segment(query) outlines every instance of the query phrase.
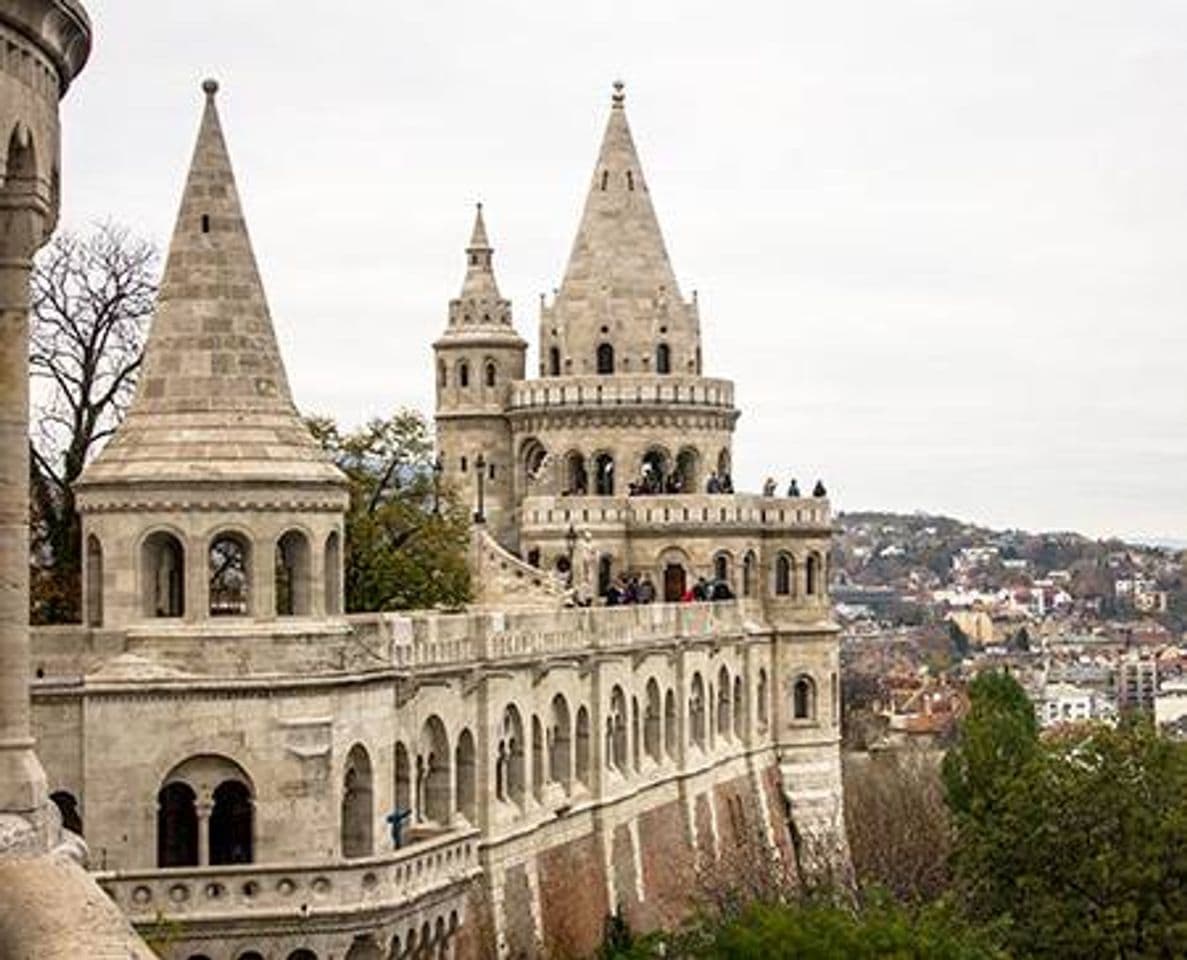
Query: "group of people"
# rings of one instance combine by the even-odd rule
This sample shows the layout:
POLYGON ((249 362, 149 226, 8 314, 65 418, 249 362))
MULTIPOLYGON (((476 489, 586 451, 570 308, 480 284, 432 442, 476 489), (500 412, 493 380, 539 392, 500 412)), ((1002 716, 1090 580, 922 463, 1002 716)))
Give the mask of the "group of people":
POLYGON ((734 594, 727 582, 719 579, 707 580, 703 577, 699 577, 694 584, 686 589, 680 598, 682 602, 696 602, 730 600, 734 599, 734 594))
POLYGON ((624 577, 620 575, 610 584, 606 591, 605 600, 607 606, 642 604, 648 604, 654 602, 657 596, 656 589, 648 574, 643 574, 641 578, 637 576, 624 577))
MULTIPOLYGON (((774 478, 768 477, 764 483, 762 491, 764 497, 775 497, 777 486, 774 478)), ((802 496, 797 481, 793 476, 788 484, 786 496, 790 498, 802 496)), ((812 496, 816 498, 823 498, 827 496, 827 491, 822 481, 818 479, 813 490, 812 496)))
POLYGON ((651 464, 644 462, 639 479, 628 484, 628 495, 633 496, 644 495, 677 494, 684 492, 684 479, 680 471, 674 471, 665 476, 661 470, 653 468, 651 464))
POLYGON ((710 494, 730 494, 734 493, 732 478, 728 472, 724 471, 718 472, 716 471, 711 473, 706 483, 706 492, 710 494))

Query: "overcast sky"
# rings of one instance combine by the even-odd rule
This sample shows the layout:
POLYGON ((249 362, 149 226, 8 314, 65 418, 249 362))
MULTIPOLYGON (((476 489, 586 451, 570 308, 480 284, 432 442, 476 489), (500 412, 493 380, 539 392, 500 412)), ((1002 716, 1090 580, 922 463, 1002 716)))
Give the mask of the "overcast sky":
POLYGON ((96 27, 95 55, 65 102, 64 223, 77 227, 108 216, 167 244, 198 122, 204 75, 221 80, 220 110, 297 405, 353 423, 405 404, 432 411, 431 341, 445 325, 447 301, 459 291, 474 200, 484 200, 499 282, 535 355, 539 293, 559 285, 609 106, 611 80, 625 79, 629 116, 683 294, 699 290, 707 374, 734 378, 742 414, 734 449, 738 478, 754 489, 768 472, 810 483, 822 475, 839 509, 929 510, 1003 526, 1187 538, 1187 5, 1173 0, 989 0, 776 2, 340 0, 332 5, 293 0, 85 0, 96 27))

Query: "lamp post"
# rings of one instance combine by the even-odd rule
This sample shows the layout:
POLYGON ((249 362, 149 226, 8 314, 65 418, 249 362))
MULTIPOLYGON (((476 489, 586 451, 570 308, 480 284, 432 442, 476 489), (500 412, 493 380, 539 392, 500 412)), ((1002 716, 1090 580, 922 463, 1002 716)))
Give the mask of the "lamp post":
POLYGON ((433 496, 433 511, 434 515, 439 515, 440 511, 440 479, 444 469, 442 457, 439 453, 432 464, 433 496))
POLYGON ((571 589, 574 584, 574 557, 578 534, 573 524, 571 522, 565 536, 567 547, 568 571, 568 581, 567 586, 571 589))
POLYGON ((475 462, 475 467, 477 471, 477 508, 473 516, 474 522, 480 524, 485 523, 484 508, 484 485, 486 465, 486 461, 484 456, 480 451, 475 462))

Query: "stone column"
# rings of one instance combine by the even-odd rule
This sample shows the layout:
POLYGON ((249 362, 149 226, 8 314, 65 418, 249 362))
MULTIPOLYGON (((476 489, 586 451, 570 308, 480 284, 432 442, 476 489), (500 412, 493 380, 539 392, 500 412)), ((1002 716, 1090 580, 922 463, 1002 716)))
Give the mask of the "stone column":
POLYGON ((204 798, 196 804, 196 812, 198 828, 198 865, 203 867, 210 865, 209 834, 210 817, 213 809, 213 803, 209 800, 204 798))
POLYGON ((49 211, 37 196, 35 180, 26 185, 18 181, 9 183, 0 197, 0 813, 29 814, 44 808, 48 800, 46 777, 34 750, 30 718, 29 672, 31 659, 28 621, 29 599, 29 470, 28 437, 29 384, 28 355, 29 327, 28 287, 32 256, 42 241, 49 211))

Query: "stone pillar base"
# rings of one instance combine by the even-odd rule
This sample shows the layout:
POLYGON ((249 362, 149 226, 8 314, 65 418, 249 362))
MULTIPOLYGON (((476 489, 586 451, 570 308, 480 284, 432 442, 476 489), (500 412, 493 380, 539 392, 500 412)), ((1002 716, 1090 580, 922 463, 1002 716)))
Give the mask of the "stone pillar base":
POLYGON ((42 810, 48 802, 48 788, 46 774, 34 750, 34 740, 0 742, 0 813, 29 814, 42 810))

